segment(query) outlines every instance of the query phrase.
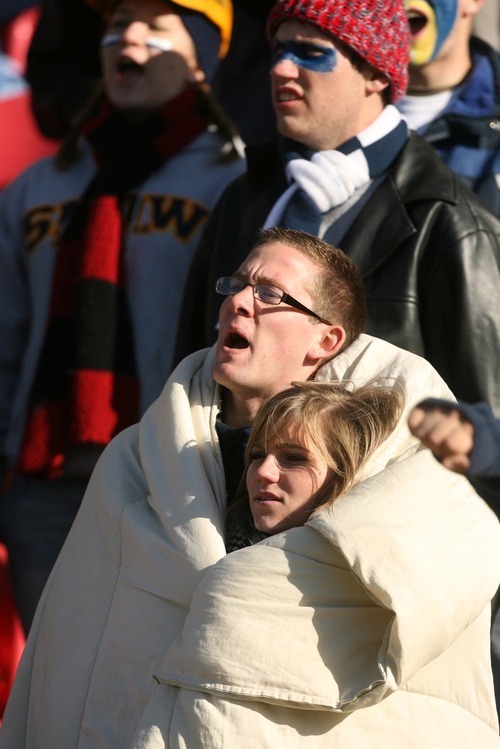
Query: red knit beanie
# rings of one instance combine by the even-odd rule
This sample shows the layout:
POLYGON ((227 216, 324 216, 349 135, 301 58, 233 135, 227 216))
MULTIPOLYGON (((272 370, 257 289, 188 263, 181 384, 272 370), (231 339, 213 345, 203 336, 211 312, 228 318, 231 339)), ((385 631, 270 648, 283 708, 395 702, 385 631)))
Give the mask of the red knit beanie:
POLYGON ((292 20, 311 24, 338 39, 376 69, 386 75, 390 82, 391 102, 395 102, 405 94, 408 83, 408 68, 410 52, 409 26, 403 0, 278 0, 269 15, 267 22, 267 36, 271 43, 280 24, 285 21, 292 20))

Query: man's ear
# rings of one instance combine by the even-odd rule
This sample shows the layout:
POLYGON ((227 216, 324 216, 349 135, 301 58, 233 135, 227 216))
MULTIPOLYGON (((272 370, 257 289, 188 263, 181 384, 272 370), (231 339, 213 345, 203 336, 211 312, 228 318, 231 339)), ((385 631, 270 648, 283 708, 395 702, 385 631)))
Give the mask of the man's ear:
POLYGON ((372 68, 369 68, 365 77, 366 83, 366 89, 367 93, 377 93, 381 94, 390 84, 389 80, 384 74, 379 72, 372 68))
POLYGON ((323 360, 329 359, 339 352, 346 340, 346 333, 343 327, 338 325, 326 326, 321 325, 325 328, 320 336, 312 345, 308 353, 308 361, 313 365, 318 364, 323 360))
POLYGON ((466 17, 475 16, 482 8, 484 4, 484 0, 467 0, 463 4, 460 9, 461 14, 466 17))

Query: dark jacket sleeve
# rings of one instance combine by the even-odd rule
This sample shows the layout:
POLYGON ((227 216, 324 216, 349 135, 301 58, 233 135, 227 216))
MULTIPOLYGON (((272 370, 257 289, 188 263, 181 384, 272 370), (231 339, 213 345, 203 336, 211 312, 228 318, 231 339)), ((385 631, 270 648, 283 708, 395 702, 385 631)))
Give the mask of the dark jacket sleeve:
POLYGON ((474 442, 471 454, 471 464, 467 477, 477 492, 490 506, 500 517, 500 420, 495 418, 488 404, 483 402, 474 405, 459 403, 459 409, 462 413, 474 426, 474 442))
MULTIPOLYGON (((482 401, 488 402, 495 413, 500 416, 500 306, 498 302, 500 291, 500 223, 470 193, 470 200, 463 191, 455 207, 442 203, 421 222, 422 255, 419 270, 419 312, 424 344, 424 355, 438 370, 458 399, 471 403, 482 401)), ((420 255, 417 246, 416 259, 420 255)))

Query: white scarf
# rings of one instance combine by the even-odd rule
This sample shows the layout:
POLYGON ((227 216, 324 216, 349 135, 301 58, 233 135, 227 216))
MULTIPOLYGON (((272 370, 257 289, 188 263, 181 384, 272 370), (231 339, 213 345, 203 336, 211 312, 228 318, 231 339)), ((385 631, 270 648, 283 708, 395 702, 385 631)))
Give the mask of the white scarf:
POLYGON ((290 185, 273 206, 264 224, 264 229, 278 224, 295 190, 301 189, 308 195, 317 207, 320 213, 325 213, 335 207, 343 204, 355 191, 369 183, 371 179, 386 170, 397 154, 408 136, 408 129, 404 120, 398 110, 393 105, 388 105, 370 126, 335 150, 316 151, 309 159, 300 158, 299 154, 287 163, 285 170, 290 185))

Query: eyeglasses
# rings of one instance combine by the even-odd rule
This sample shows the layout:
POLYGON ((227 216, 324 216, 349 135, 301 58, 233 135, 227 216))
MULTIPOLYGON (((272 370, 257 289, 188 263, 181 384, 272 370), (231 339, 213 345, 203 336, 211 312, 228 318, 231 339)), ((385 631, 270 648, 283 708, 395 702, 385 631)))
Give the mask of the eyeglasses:
POLYGON ((278 287, 271 285, 262 283, 256 284, 251 284, 235 277, 222 277, 217 280, 215 287, 215 291, 220 294, 227 296, 234 295, 238 293, 248 286, 252 287, 254 297, 263 303, 276 306, 283 302, 315 318, 325 324, 330 325, 331 323, 314 312, 278 287))

